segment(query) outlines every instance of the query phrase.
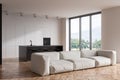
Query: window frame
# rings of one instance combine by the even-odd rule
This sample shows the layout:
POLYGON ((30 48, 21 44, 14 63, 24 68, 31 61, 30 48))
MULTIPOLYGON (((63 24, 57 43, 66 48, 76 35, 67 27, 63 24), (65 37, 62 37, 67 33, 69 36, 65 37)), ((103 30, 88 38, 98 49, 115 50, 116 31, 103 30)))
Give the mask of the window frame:
POLYGON ((89 23, 90 27, 90 32, 89 30, 90 34, 89 33, 90 38, 89 36, 90 42, 90 48, 88 49, 92 50, 92 16, 94 15, 101 14, 101 12, 94 12, 96 13, 92 13, 78 16, 72 17, 69 18, 69 49, 71 52, 71 19, 79 18, 79 40, 80 42, 79 43, 80 47, 79 45, 79 50, 83 50, 81 48, 81 35, 82 37, 81 32, 82 32, 81 29, 81 18, 86 16, 90 16, 90 20, 89 18, 90 22, 90 25, 89 23))

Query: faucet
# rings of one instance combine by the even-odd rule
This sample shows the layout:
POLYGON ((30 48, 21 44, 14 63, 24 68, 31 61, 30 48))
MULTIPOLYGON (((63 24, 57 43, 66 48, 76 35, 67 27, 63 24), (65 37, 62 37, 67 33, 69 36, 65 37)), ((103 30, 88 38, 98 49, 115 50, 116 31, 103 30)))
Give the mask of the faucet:
POLYGON ((32 46, 32 40, 30 40, 30 46, 32 46))

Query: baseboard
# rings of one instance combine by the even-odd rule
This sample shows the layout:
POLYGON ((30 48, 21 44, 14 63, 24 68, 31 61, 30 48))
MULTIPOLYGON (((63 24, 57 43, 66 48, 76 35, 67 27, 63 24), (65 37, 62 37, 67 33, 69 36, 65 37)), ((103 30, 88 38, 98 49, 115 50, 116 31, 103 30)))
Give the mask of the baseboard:
POLYGON ((20 60, 17 58, 3 58, 2 61, 5 62, 18 62, 20 60))

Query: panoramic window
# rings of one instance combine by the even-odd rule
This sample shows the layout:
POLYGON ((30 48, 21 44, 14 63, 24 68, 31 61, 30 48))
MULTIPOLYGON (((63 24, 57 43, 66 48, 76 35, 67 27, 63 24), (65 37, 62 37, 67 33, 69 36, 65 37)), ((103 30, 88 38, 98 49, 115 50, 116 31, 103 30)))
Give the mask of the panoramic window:
POLYGON ((71 50, 79 50, 79 18, 74 18, 76 19, 72 19, 71 22, 71 32, 70 30, 71 34, 71 41, 70 39, 71 43, 71 50))
POLYGON ((92 15, 92 49, 100 49, 101 47, 101 14, 96 14, 98 15, 92 15))
POLYGON ((87 50, 86 49, 88 50, 90 47, 90 17, 88 16, 84 16, 86 17, 81 17, 81 43, 80 41, 81 45, 81 49, 87 50))
POLYGON ((70 36, 69 40, 70 42, 70 50, 87 50, 94 49, 92 50, 100 49, 101 47, 101 13, 92 13, 94 14, 82 15, 84 16, 74 17, 69 19, 70 23, 69 26, 70 24, 70 34, 69 32, 70 36))

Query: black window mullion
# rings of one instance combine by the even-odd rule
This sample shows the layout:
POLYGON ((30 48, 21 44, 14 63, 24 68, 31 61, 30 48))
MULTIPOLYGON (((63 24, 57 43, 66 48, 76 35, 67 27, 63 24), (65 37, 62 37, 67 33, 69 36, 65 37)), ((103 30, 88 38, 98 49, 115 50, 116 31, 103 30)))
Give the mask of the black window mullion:
POLYGON ((81 50, 81 16, 79 19, 79 50, 81 50))
POLYGON ((69 49, 71 52, 71 19, 69 19, 69 49))
POLYGON ((90 14, 90 50, 92 50, 92 19, 90 14))

